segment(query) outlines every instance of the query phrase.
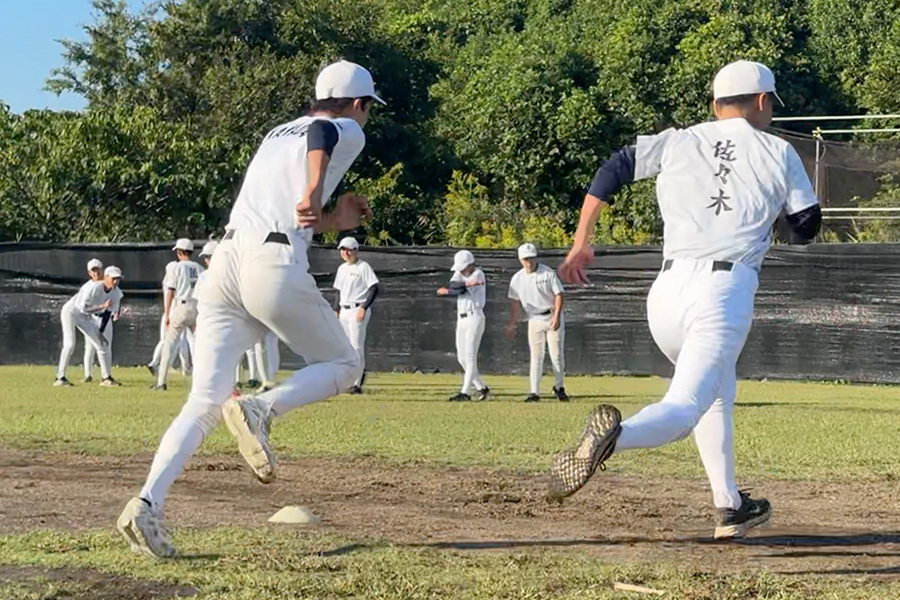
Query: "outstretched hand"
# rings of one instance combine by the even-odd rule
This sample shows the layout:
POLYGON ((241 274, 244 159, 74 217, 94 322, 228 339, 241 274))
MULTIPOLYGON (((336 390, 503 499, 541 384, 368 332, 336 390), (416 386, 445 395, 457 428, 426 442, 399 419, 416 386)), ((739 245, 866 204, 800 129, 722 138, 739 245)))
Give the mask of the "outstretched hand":
POLYGON ((558 270, 559 275, 562 281, 566 283, 584 286, 590 283, 585 271, 589 265, 593 263, 594 257, 594 251, 591 245, 587 244, 582 246, 574 246, 567 255, 563 263, 558 270))

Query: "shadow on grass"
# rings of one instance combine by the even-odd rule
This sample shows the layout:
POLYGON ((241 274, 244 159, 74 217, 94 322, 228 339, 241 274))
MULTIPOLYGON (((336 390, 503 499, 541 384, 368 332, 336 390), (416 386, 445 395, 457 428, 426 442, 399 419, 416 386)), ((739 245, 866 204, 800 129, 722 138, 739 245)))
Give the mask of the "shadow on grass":
MULTIPOLYGON (((643 537, 566 539, 453 541, 400 544, 395 545, 404 548, 446 550, 499 550, 537 547, 542 548, 625 546, 644 544, 658 544, 668 546, 691 545, 726 545, 778 548, 784 547, 827 548, 900 544, 900 532, 875 533, 825 534, 820 535, 794 534, 785 532, 774 535, 768 535, 732 540, 718 540, 704 536, 673 538, 643 537)), ((797 558, 839 556, 900 556, 900 553, 846 552, 830 550, 804 550, 806 551, 765 554, 759 557, 797 558)), ((394 546, 390 542, 355 543, 318 553, 322 557, 347 555, 361 551, 373 550, 394 546)), ((855 573, 850 569, 847 574, 855 573)))

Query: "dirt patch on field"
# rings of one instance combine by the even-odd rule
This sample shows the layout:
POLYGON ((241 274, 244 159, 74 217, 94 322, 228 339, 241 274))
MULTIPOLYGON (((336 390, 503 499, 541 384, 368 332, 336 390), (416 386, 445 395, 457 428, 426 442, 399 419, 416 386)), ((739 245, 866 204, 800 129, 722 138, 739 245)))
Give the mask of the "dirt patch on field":
POLYGON ((13 585, 22 590, 37 594, 46 599, 89 600, 161 600, 172 598, 183 598, 196 595, 198 591, 191 587, 167 584, 148 580, 139 580, 127 577, 105 574, 91 569, 49 569, 34 567, 0 565, 0 590, 5 586, 13 585))
MULTIPOLYGON (((373 459, 305 459, 279 464, 279 481, 267 486, 255 482, 236 456, 197 459, 174 486, 166 511, 172 526, 211 526, 224 524, 271 527, 265 520, 285 504, 307 505, 323 518, 319 529, 354 537, 383 540, 392 544, 463 551, 572 547, 611 561, 672 561, 703 571, 736 572, 759 567, 782 573, 900 576, 900 530, 896 516, 898 482, 882 481, 830 484, 811 482, 755 481, 749 484, 772 501, 776 511, 771 527, 756 530, 751 538, 730 544, 712 541, 712 510, 707 486, 702 480, 652 479, 599 473, 584 490, 561 506, 548 505, 543 498, 546 482, 536 475, 505 471, 417 465, 392 465, 373 459)), ((33 453, 0 449, 0 535, 49 528, 73 530, 111 527, 127 499, 137 492, 149 467, 151 457, 115 458, 33 453)), ((365 544, 322 549, 323 555, 366 551, 365 544)))

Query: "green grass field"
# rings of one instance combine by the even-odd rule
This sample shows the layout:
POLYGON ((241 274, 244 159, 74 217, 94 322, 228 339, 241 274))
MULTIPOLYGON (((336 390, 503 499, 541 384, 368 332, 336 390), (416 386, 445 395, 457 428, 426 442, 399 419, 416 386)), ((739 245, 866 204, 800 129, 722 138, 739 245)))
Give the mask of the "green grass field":
MULTIPOLYGON (((179 536, 179 547, 192 557, 160 563, 131 555, 113 531, 67 532, 39 530, 0 538, 0 565, 35 565, 45 568, 85 568, 128 578, 198 588, 201 598, 271 600, 293 598, 523 598, 631 598, 650 597, 612 590, 612 581, 626 581, 668 591, 666 598, 769 599, 832 598, 886 599, 900 597, 900 586, 891 578, 797 576, 773 575, 755 565, 747 575, 723 575, 680 568, 678 563, 606 563, 600 555, 583 553, 577 548, 514 550, 475 553, 397 546, 377 540, 356 540, 325 533, 231 527, 225 522, 220 528, 187 530, 179 536), (331 555, 324 550, 364 542, 367 551, 331 555)), ((276 422, 272 435, 279 458, 367 456, 393 463, 418 463, 532 471, 544 471, 552 454, 572 441, 587 414, 599 401, 617 405, 626 416, 662 396, 667 382, 656 378, 582 377, 566 381, 573 403, 524 404, 525 377, 487 377, 494 394, 490 402, 459 404, 444 401, 458 386, 458 375, 371 375, 363 396, 343 396, 299 410, 276 422)), ((896 388, 803 383, 741 382, 736 412, 738 465, 741 478, 823 481, 894 481, 900 477, 900 405, 896 388)), ((96 455, 128 456, 152 451, 187 394, 183 379, 174 374, 168 394, 149 391, 150 375, 139 369, 119 369, 116 375, 127 387, 108 389, 82 383, 70 389, 52 387, 52 367, 1 367, 0 378, 4 419, 0 420, 0 448, 96 455)), ((703 478, 693 442, 686 440, 662 449, 633 453, 610 460, 609 470, 633 475, 703 478)), ((0 566, 0 599, 103 598, 85 584, 39 576, 7 577, 0 566)), ((233 442, 221 426, 200 450, 206 454, 233 453, 233 442)))

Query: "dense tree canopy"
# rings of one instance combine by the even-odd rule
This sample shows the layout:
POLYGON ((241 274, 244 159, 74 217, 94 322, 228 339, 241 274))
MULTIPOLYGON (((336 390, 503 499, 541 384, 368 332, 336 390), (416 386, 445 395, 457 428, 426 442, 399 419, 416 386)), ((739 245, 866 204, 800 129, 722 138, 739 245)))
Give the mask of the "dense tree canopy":
MULTIPOLYGON (((82 94, 89 104, 83 113, 31 111, 15 116, 0 102, 0 239, 89 240, 142 240, 209 234, 222 226, 248 161, 266 130, 305 111, 317 70, 341 56, 368 66, 390 106, 378 109, 367 129, 368 145, 346 183, 370 195, 377 213, 367 229, 371 243, 444 243, 507 247, 527 238, 549 245, 565 244, 573 228, 576 207, 599 161, 638 134, 709 118, 710 79, 722 64, 744 57, 772 65, 791 113, 899 112, 900 106, 900 2, 893 0, 761 0, 751 3, 722 0, 297 0, 185 0, 154 3, 142 14, 129 14, 122 0, 94 0, 95 21, 86 26, 87 41, 62 43, 66 66, 50 75, 48 89, 82 94)), ((660 227, 651 185, 640 185, 621 193, 612 211, 605 214, 597 238, 610 243, 646 243, 658 238, 660 227)))

